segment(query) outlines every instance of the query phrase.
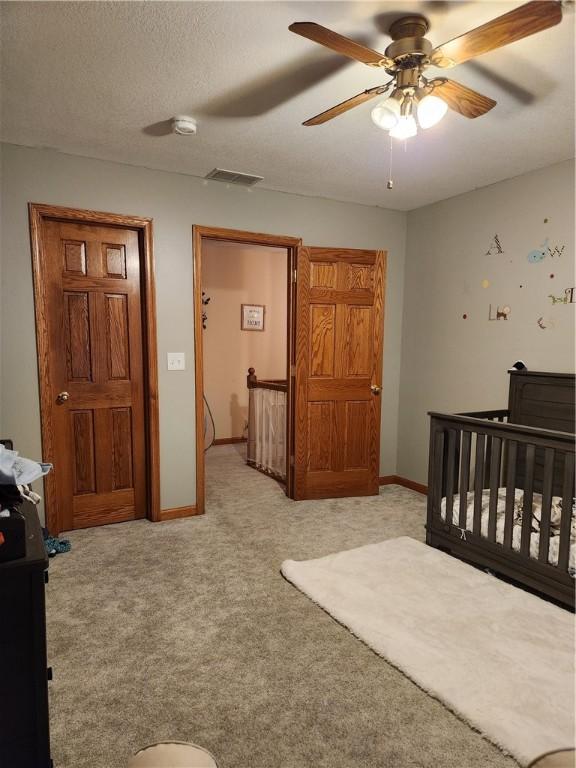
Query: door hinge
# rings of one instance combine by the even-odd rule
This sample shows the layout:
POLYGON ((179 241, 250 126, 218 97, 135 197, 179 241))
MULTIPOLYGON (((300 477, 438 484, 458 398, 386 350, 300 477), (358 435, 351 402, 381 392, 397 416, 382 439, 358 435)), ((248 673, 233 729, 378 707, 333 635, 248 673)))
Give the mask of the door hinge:
POLYGON ((292 454, 292 456, 290 456, 290 466, 293 467, 295 466, 295 458, 292 454))
POLYGON ((297 269, 293 269, 292 276, 292 282, 295 283, 297 282, 297 269))
POLYGON ((295 364, 291 364, 290 369, 290 374, 291 376, 295 376, 296 374, 296 368, 295 364))

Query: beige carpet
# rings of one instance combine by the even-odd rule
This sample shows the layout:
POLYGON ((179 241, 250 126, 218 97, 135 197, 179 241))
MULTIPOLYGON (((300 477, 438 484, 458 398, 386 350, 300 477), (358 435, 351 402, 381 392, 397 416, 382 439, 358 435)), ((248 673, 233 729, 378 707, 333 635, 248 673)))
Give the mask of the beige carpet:
POLYGON ((294 503, 287 500, 276 483, 244 465, 236 449, 224 446, 208 452, 208 511, 204 517, 154 524, 142 521, 73 532, 71 553, 59 555, 51 562, 51 578, 47 588, 49 657, 55 676, 50 684, 53 748, 56 768, 125 768, 129 753, 158 740, 189 740, 205 746, 216 756, 220 768, 513 768, 517 765, 347 631, 280 576, 280 564, 287 558, 305 560, 403 535, 424 538, 425 498, 396 486, 384 487, 379 498, 294 503))
POLYGON ((281 573, 379 654, 410 676, 416 683, 450 707, 525 766, 546 752, 574 747, 574 621, 573 614, 406 536, 304 562, 284 561, 281 573))

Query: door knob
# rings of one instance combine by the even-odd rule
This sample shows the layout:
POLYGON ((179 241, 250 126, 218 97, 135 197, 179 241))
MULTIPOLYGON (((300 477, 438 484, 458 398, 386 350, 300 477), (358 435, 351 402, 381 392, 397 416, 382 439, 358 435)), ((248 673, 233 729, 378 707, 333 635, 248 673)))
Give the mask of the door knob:
POLYGON ((377 386, 379 385, 371 385, 371 390, 374 395, 379 395, 381 391, 381 387, 377 386))
POLYGON ((68 401, 69 397, 69 393, 65 391, 58 393, 56 400, 58 405, 59 404, 60 405, 68 401))

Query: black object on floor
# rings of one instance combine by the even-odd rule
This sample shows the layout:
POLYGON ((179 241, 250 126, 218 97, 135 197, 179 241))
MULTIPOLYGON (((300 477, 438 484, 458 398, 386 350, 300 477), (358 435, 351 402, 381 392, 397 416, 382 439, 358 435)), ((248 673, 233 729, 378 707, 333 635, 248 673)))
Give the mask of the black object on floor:
POLYGON ((0 564, 0 641, 2 670, 0 676, 0 765, 12 768, 51 768, 50 751, 48 705, 48 680, 51 672, 47 667, 45 613, 45 582, 47 578, 48 561, 37 511, 31 503, 23 503, 22 510, 26 532, 26 556, 0 564))

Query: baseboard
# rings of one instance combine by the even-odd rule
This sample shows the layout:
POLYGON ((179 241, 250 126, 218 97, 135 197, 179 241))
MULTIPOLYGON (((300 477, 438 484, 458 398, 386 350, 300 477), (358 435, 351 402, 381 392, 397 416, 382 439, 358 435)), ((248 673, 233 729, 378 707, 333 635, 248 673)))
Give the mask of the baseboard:
POLYGON ((212 445, 218 445, 235 444, 240 443, 247 442, 247 438, 241 437, 232 437, 228 438, 220 438, 214 439, 212 445))
POLYGON ((188 506, 184 506, 175 508, 162 509, 160 513, 160 521, 164 521, 194 516, 199 514, 196 505, 192 505, 188 506))
POLYGON ((379 485, 387 485, 391 484, 400 485, 427 496, 428 489, 427 486, 410 480, 397 475, 390 475, 390 476, 379 477, 379 485))

